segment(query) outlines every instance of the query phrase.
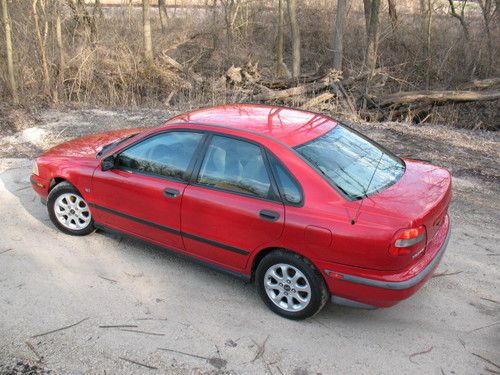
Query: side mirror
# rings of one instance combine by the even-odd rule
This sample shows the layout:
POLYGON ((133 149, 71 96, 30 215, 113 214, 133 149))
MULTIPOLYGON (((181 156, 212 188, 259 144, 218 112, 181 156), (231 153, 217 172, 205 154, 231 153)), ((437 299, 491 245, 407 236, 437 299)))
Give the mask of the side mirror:
POLYGON ((104 171, 106 171, 115 168, 116 164, 116 159, 115 155, 110 155, 102 160, 101 166, 101 170, 104 171))

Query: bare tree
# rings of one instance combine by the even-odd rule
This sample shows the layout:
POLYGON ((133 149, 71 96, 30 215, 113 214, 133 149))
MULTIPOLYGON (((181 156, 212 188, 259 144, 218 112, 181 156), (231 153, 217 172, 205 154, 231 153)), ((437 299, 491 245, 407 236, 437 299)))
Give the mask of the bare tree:
POLYGON ((394 0, 388 0, 388 7, 389 15, 393 32, 397 30, 396 29, 398 24, 398 18, 396 5, 394 0))
POLYGON ((363 0, 363 2, 365 21, 366 32, 368 35, 368 32, 370 21, 371 4, 371 0, 363 0))
POLYGON ((63 90, 64 81, 65 61, 63 42, 61 20, 61 5, 62 7, 61 0, 56 0, 56 20, 55 22, 57 47, 59 56, 58 77, 58 86, 54 92, 54 101, 58 102, 59 94, 59 90, 63 90))
POLYGON ((461 3, 460 9, 460 13, 461 14, 457 13, 454 3, 454 0, 448 0, 450 5, 451 13, 452 16, 458 19, 461 25, 463 30, 464 36, 468 44, 470 41, 470 34, 468 26, 465 20, 465 9, 467 4, 467 0, 463 0, 461 3))
POLYGON ((3 20, 5 33, 7 62, 9 81, 10 88, 13 101, 16 105, 19 101, 14 71, 13 57, 12 34, 11 20, 8 8, 7 0, 2 0, 2 6, 3 20))
POLYGON ((226 31, 226 38, 227 48, 230 52, 233 48, 234 30, 234 25, 239 12, 240 6, 241 5, 240 0, 221 0, 221 4, 223 5, 224 12, 224 16, 226 31))
POLYGON ((376 66, 377 59, 378 41, 378 28, 379 20, 380 4, 380 0, 371 0, 369 16, 369 25, 367 33, 367 43, 365 55, 365 64, 364 64, 369 71, 373 72, 376 66))
POLYGON ((162 29, 162 31, 164 30, 165 26, 166 20, 168 20, 168 15, 166 5, 166 0, 158 0, 158 8, 160 21, 162 29))
POLYGON ((276 61, 277 65, 276 67, 277 77, 289 77, 290 73, 284 61, 284 38, 283 31, 284 21, 283 0, 278 0, 278 18, 277 22, 278 26, 277 34, 276 61))
POLYGON ((485 29, 487 37, 488 61, 488 72, 490 71, 493 65, 493 47, 491 31, 491 22, 498 8, 500 1, 496 0, 498 2, 494 8, 492 0, 478 0, 479 5, 483 16, 484 24, 485 29))
POLYGON ((424 36, 424 56, 426 63, 425 88, 428 91, 430 84, 430 70, 432 65, 431 54, 431 37, 432 15, 432 0, 422 0, 421 4, 424 21, 423 20, 424 36))
POLYGON ((347 4, 348 0, 337 0, 337 8, 335 26, 334 30, 333 45, 333 68, 338 70, 342 70, 343 48, 343 40, 344 36, 345 22, 347 11, 347 4))
POLYGON ((43 76, 44 88, 45 95, 50 95, 50 91, 51 85, 50 80, 50 76, 47 58, 47 51, 46 47, 48 34, 48 18, 46 12, 46 6, 45 1, 40 2, 40 8, 42 11, 44 17, 43 22, 43 33, 40 25, 41 21, 38 11, 39 4, 39 0, 32 0, 32 9, 34 20, 35 25, 35 29, 38 45, 39 50, 43 76))
POLYGON ((92 44, 96 42, 95 41, 97 36, 97 28, 95 20, 95 13, 92 15, 88 12, 86 4, 84 0, 66 0, 67 5, 69 6, 72 11, 74 20, 75 20, 77 25, 83 26, 88 32, 88 36, 92 44))
POLYGON ((143 28, 144 50, 144 56, 146 60, 151 61, 153 60, 152 41, 151 29, 150 16, 150 0, 143 0, 143 28))
POLYGON ((301 61, 301 44, 300 31, 297 18, 296 9, 296 0, 287 0, 288 6, 288 12, 290 21, 290 25, 292 41, 292 77, 297 79, 300 75, 301 61))

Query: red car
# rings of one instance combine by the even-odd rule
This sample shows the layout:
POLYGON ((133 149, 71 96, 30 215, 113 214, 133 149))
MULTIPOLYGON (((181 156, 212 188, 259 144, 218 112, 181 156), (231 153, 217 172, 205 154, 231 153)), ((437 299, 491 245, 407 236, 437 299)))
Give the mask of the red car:
POLYGON ((451 198, 451 177, 449 171, 421 161, 402 159, 350 128, 324 115, 274 106, 238 104, 203 109, 178 116, 155 128, 114 131, 73 140, 55 147, 36 159, 31 180, 33 187, 47 205, 50 219, 61 231, 74 235, 87 235, 97 228, 118 231, 188 256, 198 261, 246 280, 254 280, 264 301, 273 311, 286 318, 303 319, 317 313, 329 299, 335 303, 365 308, 388 307, 414 294, 431 275, 444 254, 450 230, 448 211, 451 198))

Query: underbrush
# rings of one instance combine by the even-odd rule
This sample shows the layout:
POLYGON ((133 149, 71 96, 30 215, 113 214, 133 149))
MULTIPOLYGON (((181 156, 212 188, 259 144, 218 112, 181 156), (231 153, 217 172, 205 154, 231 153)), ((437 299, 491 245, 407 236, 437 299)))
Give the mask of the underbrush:
MULTIPOLYGON (((224 75, 231 66, 242 66, 249 62, 258 64, 259 75, 266 80, 276 79, 275 55, 276 15, 275 3, 242 2, 229 33, 225 21, 225 7, 212 7, 168 9, 169 17, 164 28, 160 22, 157 9, 152 7, 152 24, 154 60, 146 63, 142 56, 142 8, 126 6, 103 8, 101 13, 87 5, 89 15, 95 24, 93 31, 67 8, 63 9, 62 34, 65 65, 62 72, 55 37, 53 19, 47 14, 41 21, 47 20, 46 48, 50 75, 50 87, 42 78, 41 60, 29 2, 12 3, 12 10, 15 65, 22 105, 56 105, 71 103, 76 105, 174 107, 181 109, 217 104, 253 100, 244 90, 229 85, 224 75), (170 63, 171 59, 180 64, 182 71, 170 63), (202 79, 192 80, 194 74, 202 79)), ((447 14, 445 5, 437 1, 433 18, 429 59, 425 59, 423 53, 426 44, 421 31, 422 18, 412 2, 398 2, 398 22, 392 24, 385 8, 381 11, 378 67, 382 76, 370 90, 377 95, 423 89, 457 89, 474 79, 498 76, 500 49, 494 47, 491 65, 480 13, 474 6, 467 14, 471 43, 465 43, 459 21, 447 14)), ((299 10, 301 33, 302 73, 317 74, 328 70, 331 58, 331 39, 335 10, 330 2, 307 1, 299 10)), ((500 123, 498 100, 493 102, 450 105, 435 108, 418 116, 401 116, 402 120, 418 123, 433 122, 468 128, 497 130, 500 123)), ((359 3, 354 1, 348 12, 344 45, 344 77, 357 75, 362 71, 365 36, 364 15, 359 3)), ((313 109, 352 118, 367 117, 362 113, 333 98, 313 109)), ((9 101, 6 68, 3 63, 0 67, 1 101, 9 101)), ((275 102, 281 105, 302 106, 314 93, 275 102)), ((290 33, 286 22, 284 40, 286 65, 291 66, 290 33)), ((493 42, 499 41, 498 28, 493 28, 493 42)), ((0 49, 5 50, 2 39, 0 49)))

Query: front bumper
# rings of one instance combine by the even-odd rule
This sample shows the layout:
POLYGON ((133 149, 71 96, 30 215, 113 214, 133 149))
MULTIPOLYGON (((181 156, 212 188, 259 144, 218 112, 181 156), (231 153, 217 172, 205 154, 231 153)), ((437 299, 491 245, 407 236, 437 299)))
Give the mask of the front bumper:
POLYGON ((364 308, 389 307, 411 296, 424 285, 438 265, 446 250, 450 234, 450 221, 447 215, 444 222, 436 235, 428 245, 426 249, 426 254, 417 262, 405 270, 396 273, 370 272, 363 270, 352 267, 338 266, 323 264, 321 268, 326 276, 325 278, 332 295, 332 303, 364 308))
POLYGON ((30 180, 32 187, 37 194, 39 194, 42 199, 46 201, 49 191, 50 185, 50 181, 48 181, 34 174, 30 175, 30 180))

